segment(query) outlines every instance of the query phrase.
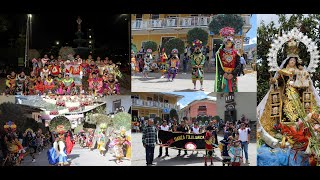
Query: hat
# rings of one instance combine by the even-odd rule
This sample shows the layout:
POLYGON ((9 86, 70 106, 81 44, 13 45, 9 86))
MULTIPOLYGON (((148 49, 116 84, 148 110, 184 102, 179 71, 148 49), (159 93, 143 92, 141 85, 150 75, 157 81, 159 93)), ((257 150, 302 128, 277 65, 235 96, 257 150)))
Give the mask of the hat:
POLYGON ((175 47, 171 52, 172 56, 174 54, 178 54, 178 51, 175 47))
POLYGON ((223 42, 227 42, 229 40, 232 42, 234 42, 234 37, 233 39, 235 31, 234 28, 229 27, 225 27, 220 30, 220 35, 223 39, 223 42))
POLYGON ((62 125, 58 125, 56 128, 57 132, 60 134, 64 134, 65 132, 66 131, 64 126, 62 125))
POLYGON ((287 57, 289 58, 293 57, 297 57, 299 60, 299 52, 298 43, 294 40, 292 39, 288 41, 286 50, 287 52, 287 57))
POLYGON ((195 39, 197 40, 194 40, 193 45, 195 47, 200 47, 201 49, 202 45, 202 41, 199 40, 199 39, 195 39))

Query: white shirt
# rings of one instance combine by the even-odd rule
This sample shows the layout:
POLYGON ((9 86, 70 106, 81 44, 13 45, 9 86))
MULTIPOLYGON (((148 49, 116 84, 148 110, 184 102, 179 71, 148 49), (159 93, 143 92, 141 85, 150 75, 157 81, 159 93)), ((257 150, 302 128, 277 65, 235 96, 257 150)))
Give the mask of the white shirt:
POLYGON ((199 134, 200 127, 199 129, 199 127, 197 128, 193 127, 192 130, 193 133, 195 134, 199 134))
POLYGON ((240 129, 238 129, 239 136, 239 140, 242 142, 248 141, 248 136, 250 129, 248 128, 243 129, 243 131, 240 127, 240 129))
POLYGON ((161 125, 160 128, 160 130, 167 131, 169 131, 169 126, 167 125, 165 126, 161 125))

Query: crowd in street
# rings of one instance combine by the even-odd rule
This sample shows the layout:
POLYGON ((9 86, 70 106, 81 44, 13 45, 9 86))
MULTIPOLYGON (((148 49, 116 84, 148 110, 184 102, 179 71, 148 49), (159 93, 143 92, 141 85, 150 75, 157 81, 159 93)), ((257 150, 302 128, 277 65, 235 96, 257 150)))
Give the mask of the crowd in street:
MULTIPOLYGON (((185 117, 179 122, 174 119, 168 121, 166 120, 162 120, 161 125, 159 122, 155 124, 153 119, 148 119, 140 118, 133 122, 133 127, 134 131, 143 133, 142 141, 146 151, 146 164, 149 166, 153 165, 154 153, 155 146, 159 144, 159 152, 158 157, 162 157, 163 153, 163 147, 165 147, 165 156, 170 156, 168 152, 168 147, 164 146, 165 142, 160 142, 157 135, 159 130, 177 132, 198 134, 205 133, 204 140, 206 143, 205 151, 206 149, 205 162, 206 167, 209 159, 212 165, 213 157, 216 157, 214 148, 220 148, 223 164, 235 166, 239 166, 243 163, 249 164, 248 153, 248 145, 250 142, 250 127, 249 122, 243 114, 242 119, 235 122, 231 122, 227 121, 223 127, 223 139, 218 143, 219 121, 215 119, 208 122, 201 123, 200 121, 193 121, 185 117), (244 158, 242 157, 244 152, 244 158)), ((178 149, 177 157, 181 156, 181 149, 178 149)), ((188 155, 188 151, 184 150, 183 156, 188 155)))
POLYGON ((6 77, 6 87, 5 94, 14 95, 37 95, 48 94, 71 95, 78 94, 111 95, 120 94, 120 89, 118 79, 122 75, 118 66, 112 60, 107 57, 103 60, 98 56, 95 61, 90 54, 87 59, 81 59, 80 55, 69 55, 66 61, 59 55, 56 59, 52 54, 49 59, 47 54, 42 58, 32 59, 32 68, 16 72, 14 70, 6 73, 10 73, 6 77))
POLYGON ((88 148, 90 152, 91 151, 96 148, 98 151, 100 156, 105 157, 107 152, 114 154, 115 158, 116 158, 115 161, 118 165, 122 163, 124 158, 130 159, 131 157, 131 137, 127 135, 125 130, 122 130, 118 133, 113 133, 107 134, 105 130, 99 131, 97 135, 96 136, 93 129, 89 129, 88 132, 82 131, 75 135, 76 142, 78 142, 82 149, 83 148, 88 148))

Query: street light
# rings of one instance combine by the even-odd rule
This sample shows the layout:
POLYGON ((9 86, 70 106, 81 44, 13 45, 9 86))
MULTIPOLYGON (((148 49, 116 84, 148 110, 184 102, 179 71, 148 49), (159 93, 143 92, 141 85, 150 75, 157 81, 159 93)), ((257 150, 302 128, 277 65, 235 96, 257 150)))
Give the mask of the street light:
POLYGON ((59 41, 56 41, 56 45, 59 45, 59 41))

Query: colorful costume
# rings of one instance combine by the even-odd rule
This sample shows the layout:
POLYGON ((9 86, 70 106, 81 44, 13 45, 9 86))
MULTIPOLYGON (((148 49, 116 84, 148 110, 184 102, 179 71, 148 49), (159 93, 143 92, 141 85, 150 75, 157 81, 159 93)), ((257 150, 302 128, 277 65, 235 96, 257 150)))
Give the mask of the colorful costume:
POLYGON ((207 158, 210 158, 211 162, 211 165, 213 165, 213 158, 212 160, 213 153, 213 149, 214 137, 211 132, 207 131, 205 137, 205 144, 206 142, 205 147, 206 152, 205 159, 205 166, 207 166, 207 158))
POLYGON ((161 78, 164 78, 164 74, 167 72, 168 68, 168 64, 167 62, 168 58, 165 52, 164 48, 163 47, 162 52, 160 59, 160 70, 162 74, 161 78))
POLYGON ((55 86, 54 81, 51 77, 51 79, 47 78, 46 78, 44 82, 44 84, 45 90, 50 91, 52 91, 55 86))
POLYGON ((71 90, 74 86, 75 85, 74 82, 73 78, 69 78, 69 79, 64 78, 62 81, 64 89, 66 92, 64 93, 70 94, 71 92, 71 90))
POLYGON ((151 70, 152 58, 153 60, 152 55, 152 51, 151 49, 147 49, 147 51, 144 58, 144 63, 143 72, 145 77, 148 77, 148 74, 151 70))
POLYGON ((105 81, 103 81, 103 89, 102 89, 104 94, 109 95, 115 95, 120 94, 119 84, 117 80, 116 81, 113 74, 109 74, 108 76, 109 78, 105 81))
POLYGON ((237 92, 237 76, 240 70, 240 57, 238 52, 233 46, 234 41, 233 39, 234 33, 234 29, 229 27, 227 27, 220 30, 220 34, 224 39, 223 38, 224 45, 222 45, 216 53, 216 80, 215 82, 216 92, 237 92))
POLYGON ((34 88, 37 92, 42 94, 44 92, 45 88, 45 87, 42 80, 37 80, 35 84, 34 88))
POLYGON ((51 71, 50 73, 50 69, 46 68, 48 69, 43 68, 41 71, 41 74, 40 75, 42 79, 49 77, 47 76, 50 75, 51 71))
POLYGON ((16 84, 16 79, 17 79, 16 75, 12 76, 11 75, 7 75, 6 83, 7 93, 8 94, 13 95, 15 94, 16 84))
POLYGON ((71 132, 72 131, 68 131, 67 133, 66 142, 66 154, 69 155, 71 153, 74 146, 75 142, 73 139, 71 132))
POLYGON ((88 80, 90 89, 95 93, 97 93, 101 92, 101 88, 103 87, 102 79, 98 77, 94 77, 96 78, 91 78, 88 80))
POLYGON ((58 73, 61 73, 61 69, 59 65, 55 65, 51 66, 50 70, 51 68, 51 75, 55 77, 56 77, 60 74, 58 73))
POLYGON ((25 92, 26 88, 26 84, 27 76, 23 75, 24 76, 18 75, 17 77, 16 86, 17 84, 16 93, 21 95, 25 92))
POLYGON ((178 68, 179 66, 179 62, 178 51, 177 49, 173 49, 171 53, 172 56, 171 57, 169 60, 168 65, 169 66, 168 71, 168 81, 170 81, 171 73, 172 75, 172 81, 173 81, 177 73, 178 68))
POLYGON ((58 137, 53 144, 53 147, 49 150, 48 151, 47 156, 48 154, 48 158, 49 164, 54 165, 58 164, 60 166, 68 165, 69 164, 67 160, 66 144, 64 134, 65 136, 65 129, 63 125, 58 125, 56 130, 59 134, 58 137))
POLYGON ((35 76, 29 76, 27 79, 28 83, 27 84, 27 91, 28 95, 34 95, 35 93, 35 89, 34 87, 36 83, 37 79, 35 76))
POLYGON ((73 77, 74 83, 75 85, 80 86, 82 85, 82 80, 81 82, 82 76, 82 66, 81 66, 77 64, 76 65, 72 65, 70 68, 70 72, 72 79, 73 77))
POLYGON ((204 73, 203 66, 205 62, 205 57, 202 53, 201 49, 202 45, 202 42, 199 40, 195 40, 193 44, 195 48, 194 52, 193 53, 190 58, 191 58, 192 74, 192 81, 194 85, 194 89, 196 89, 196 83, 199 79, 201 86, 200 90, 203 90, 203 85, 204 73))
POLYGON ((231 165, 234 166, 240 166, 242 158, 242 150, 240 146, 239 141, 236 141, 233 143, 234 145, 230 147, 229 151, 229 155, 231 158, 231 165))

